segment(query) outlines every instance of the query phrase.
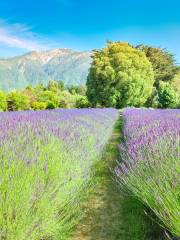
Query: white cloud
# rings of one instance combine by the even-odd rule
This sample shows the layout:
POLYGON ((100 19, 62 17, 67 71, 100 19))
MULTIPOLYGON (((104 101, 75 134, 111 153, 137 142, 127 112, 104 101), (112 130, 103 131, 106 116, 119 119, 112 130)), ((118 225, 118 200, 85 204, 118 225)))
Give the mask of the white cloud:
POLYGON ((3 20, 0 20, 0 43, 5 45, 8 46, 21 49, 33 51, 38 51, 50 48, 50 43, 48 40, 41 37, 36 34, 32 31, 32 28, 26 25, 18 23, 14 24, 10 24, 3 20))

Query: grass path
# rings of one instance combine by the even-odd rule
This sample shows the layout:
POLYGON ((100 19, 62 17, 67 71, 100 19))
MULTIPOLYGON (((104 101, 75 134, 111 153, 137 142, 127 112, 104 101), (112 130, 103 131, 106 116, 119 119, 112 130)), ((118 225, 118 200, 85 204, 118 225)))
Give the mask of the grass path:
POLYGON ((120 123, 118 122, 113 133, 112 138, 101 160, 96 164, 95 169, 96 169, 95 176, 95 185, 93 191, 90 195, 90 198, 85 207, 86 211, 85 217, 82 221, 78 226, 76 231, 71 239, 72 240, 78 240, 107 239, 112 240, 119 239, 120 235, 119 226, 119 222, 122 221, 120 213, 121 209, 119 202, 119 194, 117 190, 116 186, 113 181, 111 173, 109 167, 113 167, 118 156, 117 144, 119 143, 120 139, 120 123))
POLYGON ((150 221, 145 224, 145 215, 143 209, 143 205, 136 201, 135 199, 128 196, 124 196, 120 191, 117 184, 113 178, 112 173, 109 169, 114 167, 118 158, 119 153, 118 152, 117 144, 120 143, 121 121, 119 120, 116 124, 113 132, 112 137, 101 160, 98 162, 94 168, 95 170, 95 180, 93 189, 87 202, 84 207, 85 215, 73 234, 69 240, 147 240, 151 239, 155 240, 160 239, 156 236, 150 238, 148 237, 149 233, 146 229, 151 229, 151 225, 150 221))

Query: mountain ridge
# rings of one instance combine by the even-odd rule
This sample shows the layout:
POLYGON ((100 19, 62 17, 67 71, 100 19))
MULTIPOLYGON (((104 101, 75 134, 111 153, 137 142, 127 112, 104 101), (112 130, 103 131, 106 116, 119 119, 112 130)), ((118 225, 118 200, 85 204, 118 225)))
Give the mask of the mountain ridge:
POLYGON ((80 52, 65 48, 58 48, 56 49, 48 50, 39 52, 35 51, 29 52, 23 55, 4 59, 0 58, 0 89, 6 91, 16 89, 20 89, 24 88, 29 85, 34 85, 40 83, 47 84, 49 80, 62 80, 65 85, 78 85, 85 84, 87 79, 88 71, 91 63, 91 59, 92 51, 86 51, 80 52))

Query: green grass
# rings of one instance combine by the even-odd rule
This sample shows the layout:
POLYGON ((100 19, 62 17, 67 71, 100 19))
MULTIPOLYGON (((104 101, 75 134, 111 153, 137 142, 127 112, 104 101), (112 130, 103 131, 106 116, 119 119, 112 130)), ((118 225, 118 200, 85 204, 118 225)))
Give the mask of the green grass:
POLYGON ((148 218, 145 213, 147 210, 142 203, 141 203, 132 196, 126 195, 119 189, 117 184, 110 169, 113 169, 119 156, 117 145, 121 140, 121 120, 118 120, 116 124, 111 138, 101 160, 96 163, 93 170, 94 176, 94 185, 91 190, 89 200, 84 205, 85 216, 79 225, 78 225, 70 239, 73 240, 159 240, 163 239, 161 230, 158 225, 148 218))

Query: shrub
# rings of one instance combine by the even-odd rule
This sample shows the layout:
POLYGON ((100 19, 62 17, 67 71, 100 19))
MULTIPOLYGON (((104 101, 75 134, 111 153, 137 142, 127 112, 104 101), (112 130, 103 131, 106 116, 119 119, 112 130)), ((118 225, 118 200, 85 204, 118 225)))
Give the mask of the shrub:
POLYGON ((47 105, 46 108, 47 109, 55 109, 56 108, 56 104, 54 102, 50 101, 48 101, 46 105, 47 105))
POLYGON ((176 108, 177 104, 178 106, 177 100, 177 96, 175 90, 173 88, 169 83, 165 83, 161 82, 158 92, 158 96, 159 106, 162 108, 176 108))
POLYGON ((43 102, 33 102, 32 105, 32 109, 35 110, 45 110, 47 106, 47 103, 43 102))

